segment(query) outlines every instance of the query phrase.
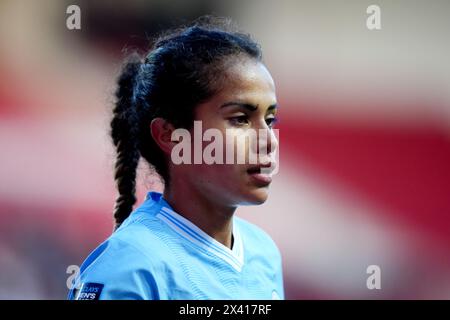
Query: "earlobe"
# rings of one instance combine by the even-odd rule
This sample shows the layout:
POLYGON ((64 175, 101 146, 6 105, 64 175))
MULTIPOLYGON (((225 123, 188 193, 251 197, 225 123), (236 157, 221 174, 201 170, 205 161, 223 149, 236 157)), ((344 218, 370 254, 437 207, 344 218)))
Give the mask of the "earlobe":
POLYGON ((152 120, 150 124, 150 129, 151 135, 155 141, 164 153, 170 154, 173 147, 176 143, 171 140, 172 133, 175 129, 173 125, 165 119, 159 117, 152 120))

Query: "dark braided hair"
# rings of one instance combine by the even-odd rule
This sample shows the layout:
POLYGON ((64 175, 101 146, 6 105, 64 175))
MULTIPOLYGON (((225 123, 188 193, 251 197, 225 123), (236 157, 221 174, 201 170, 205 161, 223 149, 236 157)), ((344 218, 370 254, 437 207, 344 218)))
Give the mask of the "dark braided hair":
POLYGON ((143 59, 137 52, 128 57, 118 81, 115 106, 111 123, 111 137, 116 148, 115 179, 119 193, 114 208, 114 216, 117 228, 130 214, 136 201, 136 171, 141 155, 161 178, 167 188, 170 181, 167 159, 152 137, 149 128, 153 118, 162 117, 177 128, 192 128, 194 117, 194 108, 217 93, 224 78, 225 62, 232 58, 245 57, 261 61, 262 57, 260 47, 249 35, 238 32, 232 26, 229 19, 206 16, 199 19, 191 25, 169 32, 157 39, 152 48, 143 59))

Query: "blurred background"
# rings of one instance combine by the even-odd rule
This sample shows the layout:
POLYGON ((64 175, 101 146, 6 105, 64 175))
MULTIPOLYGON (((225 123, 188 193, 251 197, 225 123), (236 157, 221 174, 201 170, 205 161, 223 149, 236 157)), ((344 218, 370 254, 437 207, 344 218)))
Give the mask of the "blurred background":
MULTIPOLYGON (((265 229, 275 240, 283 254, 286 299, 450 299, 450 64, 449 60, 450 2, 401 0, 318 1, 282 0, 223 1, 141 0, 118 1, 0 0, 0 299, 65 299, 68 265, 80 265, 87 254, 113 232, 112 210, 115 198, 113 175, 114 154, 108 134, 115 80, 127 48, 145 50, 156 32, 179 22, 186 22, 204 14, 229 16, 261 43, 265 61, 276 82, 280 111, 280 170, 273 183, 269 200, 261 207, 242 207, 238 214, 265 229), (67 7, 72 4, 81 7, 81 31, 66 28, 67 7), (366 8, 373 3, 381 8, 381 30, 368 30, 366 8), (370 264, 381 268, 381 290, 369 290, 366 284, 370 264)), ((139 204, 148 190, 161 190, 158 181, 142 169, 139 176, 139 204)))

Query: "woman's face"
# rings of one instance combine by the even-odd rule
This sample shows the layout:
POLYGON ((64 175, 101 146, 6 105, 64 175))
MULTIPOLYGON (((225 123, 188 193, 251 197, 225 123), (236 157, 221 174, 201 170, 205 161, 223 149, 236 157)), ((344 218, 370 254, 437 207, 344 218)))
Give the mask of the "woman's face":
MULTIPOLYGON (((267 68, 260 62, 245 58, 228 62, 224 79, 221 83, 219 92, 208 101, 197 106, 195 110, 195 121, 201 121, 202 137, 206 130, 213 128, 223 136, 221 145, 223 157, 222 163, 206 164, 203 158, 200 164, 195 164, 176 166, 177 175, 190 180, 192 188, 225 206, 234 206, 264 203, 268 196, 268 190, 272 176, 267 168, 263 169, 263 173, 259 173, 261 164, 269 165, 273 168, 275 164, 275 157, 274 152, 279 144, 272 128, 277 110, 275 89, 274 82, 267 68), (255 139, 250 140, 245 137, 257 137, 260 148, 267 147, 267 152, 260 151, 255 139), (238 152, 244 152, 245 162, 238 162, 238 152), (227 162, 227 152, 233 149, 234 143, 234 157, 229 157, 227 162)), ((194 138, 195 132, 194 128, 190 131, 192 139, 192 149, 195 153, 194 138)), ((202 141, 203 150, 213 142, 214 138, 209 141, 202 141)))

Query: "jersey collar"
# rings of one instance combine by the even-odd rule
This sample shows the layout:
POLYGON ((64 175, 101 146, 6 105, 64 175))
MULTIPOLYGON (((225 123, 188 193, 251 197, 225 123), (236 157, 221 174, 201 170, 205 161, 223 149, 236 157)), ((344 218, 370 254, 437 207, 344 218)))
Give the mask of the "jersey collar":
POLYGON ((233 245, 232 250, 210 236, 190 221, 173 210, 171 207, 163 197, 161 193, 153 192, 148 192, 147 198, 159 203, 160 209, 156 216, 158 218, 165 223, 177 233, 192 243, 199 248, 221 259, 237 271, 240 272, 242 269, 244 261, 244 253, 242 239, 238 227, 233 220, 233 245))

